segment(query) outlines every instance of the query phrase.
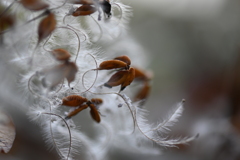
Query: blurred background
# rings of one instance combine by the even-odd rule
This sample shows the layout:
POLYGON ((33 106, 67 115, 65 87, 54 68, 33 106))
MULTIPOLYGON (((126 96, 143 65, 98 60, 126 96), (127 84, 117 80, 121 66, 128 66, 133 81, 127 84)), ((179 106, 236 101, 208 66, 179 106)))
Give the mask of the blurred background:
MULTIPOLYGON (((144 0, 122 0, 123 3, 132 7, 134 14, 130 22, 129 32, 141 45, 150 61, 148 62, 147 69, 153 71, 154 75, 151 93, 146 103, 146 107, 149 111, 148 118, 150 122, 155 122, 161 120, 175 104, 184 99, 186 100, 184 113, 177 124, 172 128, 171 135, 193 136, 199 133, 198 139, 187 146, 178 146, 179 148, 170 148, 165 149, 163 155, 154 156, 148 155, 137 155, 119 152, 119 155, 113 155, 114 160, 122 159, 127 160, 143 159, 154 160, 240 160, 240 0, 144 0)), ((46 159, 58 159, 53 150, 49 152, 39 132, 39 128, 27 120, 14 118, 15 125, 23 127, 17 130, 16 145, 13 147, 11 152, 22 160, 25 154, 29 154, 26 159, 33 159, 37 160, 46 159), (33 150, 30 146, 39 146, 39 148, 33 150), (34 132, 28 133, 29 126, 34 132), (41 137, 37 140, 36 141, 36 137, 41 137)), ((0 155, 0 159, 18 159, 10 156, 0 155)), ((3 105, 18 105, 16 100, 3 105)))
MULTIPOLYGON (((132 7, 134 15, 130 23, 130 32, 146 51, 150 61, 147 67, 154 72, 151 94, 146 104, 147 109, 150 110, 149 119, 153 122, 158 120, 165 116, 173 105, 182 99, 186 99, 184 114, 173 128, 172 135, 193 135, 199 133, 199 138, 194 142, 188 146, 183 147, 181 146, 177 149, 168 149, 163 155, 156 157, 152 157, 152 159, 170 160, 174 159, 205 160, 240 160, 240 0, 234 0, 230 1, 226 0, 152 0, 123 0, 124 4, 128 4, 132 7)), ((149 156, 144 159, 151 159, 149 156)))

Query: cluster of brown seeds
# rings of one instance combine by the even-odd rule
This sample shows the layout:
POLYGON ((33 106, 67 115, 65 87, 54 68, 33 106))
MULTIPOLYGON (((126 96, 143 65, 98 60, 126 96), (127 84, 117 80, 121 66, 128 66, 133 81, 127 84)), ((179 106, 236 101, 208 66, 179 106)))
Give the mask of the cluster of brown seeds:
POLYGON ((121 85, 120 91, 122 91, 129 85, 134 81, 132 80, 138 81, 138 83, 142 83, 144 84, 142 88, 135 97, 133 101, 137 101, 142 100, 147 98, 150 90, 150 85, 149 83, 152 78, 152 75, 147 72, 142 70, 135 67, 130 67, 131 63, 131 62, 130 58, 124 55, 124 56, 117 57, 112 60, 103 61, 96 70, 106 70, 117 69, 118 71, 114 74, 111 77, 104 85, 105 87, 112 88, 112 87, 121 85))
POLYGON ((105 84, 104 82, 104 86, 110 88, 121 85, 120 91, 119 92, 124 90, 127 86, 131 84, 135 76, 135 69, 131 67, 130 69, 131 62, 130 58, 126 56, 119 56, 121 57, 117 57, 112 60, 109 60, 102 62, 97 70, 106 70, 117 69, 118 71, 110 77, 110 78, 105 84))
MULTIPOLYGON (((131 61, 129 57, 124 55, 125 56, 120 56, 115 58, 111 60, 107 60, 102 62, 97 69, 92 69, 95 70, 116 70, 116 73, 111 76, 109 80, 105 83, 104 84, 105 87, 111 88, 117 86, 121 86, 119 91, 122 91, 128 86, 135 80, 139 83, 143 83, 143 87, 139 90, 134 99, 134 101, 139 101, 147 99, 148 95, 149 95, 150 87, 149 81, 150 81, 152 77, 149 73, 142 70, 136 68, 130 67, 131 63, 131 61)), ((78 107, 73 111, 68 114, 67 119, 87 108, 90 107, 91 109, 90 114, 91 112, 92 117, 95 121, 100 122, 100 116, 97 111, 96 113, 96 108, 93 104, 98 105, 103 103, 102 99, 91 99, 91 101, 90 101, 85 98, 78 95, 73 95, 63 98, 62 103, 62 105, 73 107, 78 107)))
POLYGON ((66 119, 68 119, 77 114, 83 110, 89 107, 90 109, 90 113, 92 117, 95 121, 99 123, 101 120, 100 115, 98 110, 99 104, 100 106, 103 102, 102 99, 98 98, 94 98, 90 100, 87 99, 81 96, 77 95, 72 95, 65 97, 62 101, 62 105, 68 106, 71 107, 76 107, 76 109, 68 113, 68 116, 67 114, 66 119))
MULTIPOLYGON (((130 67, 131 63, 130 58, 124 55, 115 58, 111 60, 104 61, 100 64, 98 68, 92 70, 114 70, 115 72, 103 86, 110 88, 120 86, 119 92, 121 92, 135 80, 143 84, 143 86, 137 94, 133 100, 136 101, 146 99, 149 93, 150 89, 149 81, 152 78, 148 76, 145 71, 132 67, 130 67)), ((68 82, 69 87, 70 83, 74 81, 78 68, 75 62, 71 62, 70 59, 71 55, 67 50, 60 48, 55 49, 51 52, 53 56, 60 64, 56 65, 51 68, 46 69, 41 72, 45 75, 42 81, 44 86, 52 89, 63 82, 65 78, 68 82)), ((18 1, 14 1, 13 3, 19 3, 25 8, 34 12, 37 11, 44 11, 43 13, 26 23, 28 23, 41 17, 45 16, 40 22, 38 26, 38 41, 36 47, 38 47, 39 43, 52 34, 55 29, 57 24, 54 13, 52 11, 55 9, 49 9, 49 4, 41 0, 22 0, 18 1)), ((83 16, 90 15, 98 10, 99 14, 98 19, 101 20, 101 10, 109 18, 111 15, 111 5, 109 0, 69 0, 68 3, 75 4, 80 4, 81 6, 76 9, 72 12, 72 16, 83 16)), ((102 103, 102 100, 96 101, 96 99, 91 99, 90 101, 78 95, 74 95, 63 98, 63 105, 77 107, 74 111, 70 112, 67 118, 70 118, 78 113, 84 109, 90 107, 91 111, 90 112, 92 116, 95 121, 100 122, 100 117, 97 110, 96 106, 102 103)), ((0 31, 3 32, 7 29, 13 26, 15 21, 13 17, 5 13, 7 9, 4 10, 0 16, 0 31)))

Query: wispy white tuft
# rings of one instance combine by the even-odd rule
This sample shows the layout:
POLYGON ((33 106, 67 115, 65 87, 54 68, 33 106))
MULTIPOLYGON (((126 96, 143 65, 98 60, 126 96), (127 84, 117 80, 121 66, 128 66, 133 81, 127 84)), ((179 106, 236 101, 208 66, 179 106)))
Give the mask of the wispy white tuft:
POLYGON ((174 147, 179 144, 186 144, 195 139, 197 137, 186 137, 182 138, 180 137, 172 139, 169 139, 169 137, 167 134, 170 130, 169 126, 170 127, 173 126, 178 120, 178 119, 181 115, 183 111, 183 107, 184 99, 181 103, 177 104, 176 108, 164 119, 162 123, 157 124, 153 125, 154 124, 148 124, 146 118, 145 120, 146 112, 144 109, 140 108, 136 108, 137 110, 137 118, 136 116, 137 122, 136 121, 138 128, 143 135, 148 139, 153 142, 165 147, 174 147))
POLYGON ((151 131, 166 132, 170 131, 170 128, 168 127, 171 127, 177 122, 179 117, 182 115, 183 109, 183 103, 185 102, 181 101, 183 102, 178 103, 176 107, 174 107, 176 108, 172 110, 167 117, 166 116, 163 122, 158 124, 155 128, 151 129, 151 131))

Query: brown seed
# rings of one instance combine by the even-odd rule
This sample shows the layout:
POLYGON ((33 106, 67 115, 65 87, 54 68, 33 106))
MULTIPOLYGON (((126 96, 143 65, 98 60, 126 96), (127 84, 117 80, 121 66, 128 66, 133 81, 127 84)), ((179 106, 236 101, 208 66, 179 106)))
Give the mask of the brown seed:
POLYGON ((99 98, 92 98, 91 101, 93 104, 98 105, 102 104, 103 102, 103 100, 99 98))
POLYGON ((89 104, 90 109, 90 113, 92 117, 95 121, 99 123, 101 120, 100 116, 98 111, 94 105, 95 104, 89 104))
POLYGON ((33 11, 37 11, 45 9, 49 7, 49 5, 41 0, 21 0, 20 3, 26 8, 33 11))
POLYGON ((87 106, 89 105, 83 104, 85 105, 82 105, 76 109, 69 113, 68 114, 65 119, 68 119, 72 117, 73 116, 74 116, 83 110, 89 107, 87 106))
POLYGON ((73 107, 81 106, 83 103, 89 101, 85 98, 77 95, 72 95, 68 96, 62 99, 62 105, 73 107))
POLYGON ((128 71, 119 71, 117 72, 111 76, 112 77, 108 80, 109 81, 105 83, 104 86, 111 88, 115 86, 117 86, 123 84, 123 83, 125 80, 128 74, 128 71))
POLYGON ((83 5, 78 8, 77 9, 77 10, 72 13, 72 16, 84 16, 89 15, 97 11, 98 10, 94 7, 90 5, 83 5))
POLYGON ((131 84, 135 77, 135 69, 134 68, 130 68, 128 71, 128 74, 127 74, 125 79, 121 86, 121 90, 120 91, 124 90, 127 86, 131 84))
POLYGON ((103 85, 110 88, 111 88, 115 86, 121 85, 121 87, 120 91, 124 90, 127 86, 131 84, 131 83, 134 79, 135 75, 135 69, 133 68, 128 69, 130 70, 124 71, 119 71, 113 75, 111 77, 108 81, 108 82, 103 85))
POLYGON ((125 56, 120 56, 113 59, 118 60, 125 62, 127 65, 131 66, 129 65, 131 65, 131 61, 129 57, 124 55, 125 56))
POLYGON ((123 68, 127 68, 128 66, 125 62, 118 60, 106 60, 108 61, 103 61, 99 66, 98 70, 105 70, 116 69, 123 68))
POLYGON ((41 20, 41 21, 38 28, 38 43, 40 43, 43 39, 47 37, 54 31, 56 26, 56 22, 55 17, 53 13, 49 13, 48 16, 41 20))
POLYGON ((58 60, 61 61, 65 61, 69 60, 69 59, 71 56, 69 52, 64 49, 56 49, 52 51, 52 55, 58 60))
POLYGON ((98 10, 99 11, 98 20, 101 20, 101 11, 99 10, 101 6, 102 11, 109 17, 111 16, 111 3, 110 5, 109 0, 69 0, 69 3, 77 4, 81 4, 85 7, 80 7, 74 12, 73 16, 88 15, 92 14, 93 13, 98 10), (90 5, 95 5, 93 6, 90 5))

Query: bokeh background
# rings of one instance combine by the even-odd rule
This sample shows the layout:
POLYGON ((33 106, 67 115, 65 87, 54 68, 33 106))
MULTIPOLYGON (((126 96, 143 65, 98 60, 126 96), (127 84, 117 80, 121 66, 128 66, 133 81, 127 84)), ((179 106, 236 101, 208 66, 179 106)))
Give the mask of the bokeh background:
MULTIPOLYGON (((175 104, 184 99, 186 100, 184 113, 177 124, 172 129, 169 136, 191 136, 199 134, 198 139, 186 146, 177 146, 179 148, 165 149, 162 155, 155 156, 149 155, 137 155, 121 152, 116 155, 112 155, 113 160, 133 160, 137 159, 160 160, 240 160, 240 0, 141 0, 121 0, 126 4, 132 7, 133 11, 133 16, 130 22, 129 32, 134 38, 144 49, 149 60, 147 68, 153 71, 154 75, 151 93, 146 103, 146 107, 149 111, 148 118, 150 122, 155 122, 161 120, 175 104)), ((17 129, 17 137, 11 152, 9 155, 0 155, 0 159, 7 160, 12 160, 33 159, 37 160, 58 158, 54 151, 49 152, 45 144, 37 126, 29 122, 24 113, 16 109, 14 112, 17 116, 12 115, 17 129)), ((18 105, 16 97, 11 101, 3 101, 4 97, 1 93, 1 105, 18 105)))
POLYGON ((230 1, 226 0, 153 0, 125 0, 124 2, 132 6, 134 15, 130 25, 130 32, 146 51, 150 61, 148 67, 154 71, 153 87, 146 106, 150 111, 149 119, 155 121, 163 117, 174 104, 186 98, 185 111, 178 124, 173 127, 172 135, 183 135, 200 134, 199 138, 194 142, 188 146, 183 147, 181 146, 177 149, 167 149, 166 153, 157 157, 152 157, 152 159, 164 159, 215 160, 240 160, 240 55, 240 0, 234 0, 230 1))

